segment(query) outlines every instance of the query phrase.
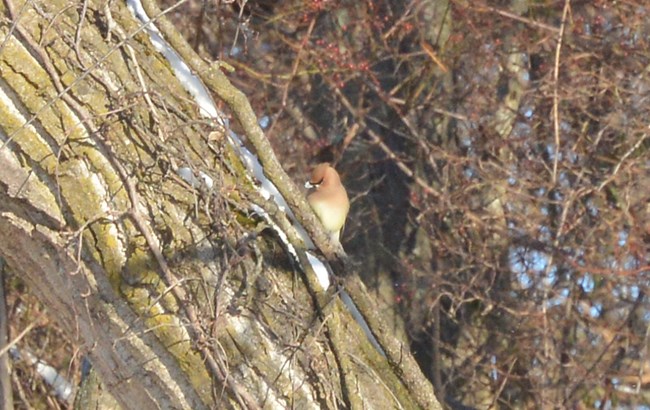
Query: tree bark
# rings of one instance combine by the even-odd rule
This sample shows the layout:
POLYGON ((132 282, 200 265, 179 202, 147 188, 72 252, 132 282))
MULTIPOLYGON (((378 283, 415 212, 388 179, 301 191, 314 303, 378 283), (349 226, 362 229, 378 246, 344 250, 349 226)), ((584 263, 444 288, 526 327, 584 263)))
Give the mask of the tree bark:
MULTIPOLYGON (((241 163, 227 142, 226 130, 200 118, 198 107, 123 2, 88 1, 70 6, 67 1, 4 1, 0 6, 6 19, 0 30, 0 253, 14 273, 24 278, 69 335, 80 342, 102 381, 123 408, 336 408, 434 408, 438 406, 430 385, 410 363, 414 361, 404 346, 402 363, 395 363, 397 341, 387 343, 388 359, 377 352, 334 294, 314 291, 309 278, 295 268, 277 239, 249 209, 251 201, 272 208, 258 199, 241 163), (210 177, 214 185, 191 184, 178 176, 181 166, 210 177)), ((281 192, 296 196, 291 180, 282 182, 281 192)), ((243 125, 251 141, 265 136, 243 125)), ((235 116, 245 125, 250 120, 234 107, 235 116)), ((354 295, 366 292, 353 281, 354 295)), ((303 202, 288 202, 302 210, 303 202)))

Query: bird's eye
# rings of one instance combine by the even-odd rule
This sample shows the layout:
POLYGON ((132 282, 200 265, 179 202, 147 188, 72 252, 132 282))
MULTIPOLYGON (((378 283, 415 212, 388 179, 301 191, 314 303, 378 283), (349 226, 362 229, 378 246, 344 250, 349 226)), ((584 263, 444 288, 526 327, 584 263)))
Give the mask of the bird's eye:
POLYGON ((321 181, 314 183, 310 181, 307 181, 305 184, 305 188, 311 188, 309 189, 317 188, 319 187, 322 181, 321 179, 321 181))

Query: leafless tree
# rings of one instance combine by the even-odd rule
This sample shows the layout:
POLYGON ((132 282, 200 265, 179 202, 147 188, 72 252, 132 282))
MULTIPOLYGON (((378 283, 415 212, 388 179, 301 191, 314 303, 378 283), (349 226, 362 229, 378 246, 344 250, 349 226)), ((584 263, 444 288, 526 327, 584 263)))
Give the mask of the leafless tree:
MULTIPOLYGON (((334 161, 352 197, 352 210, 342 242, 351 260, 342 267, 333 250, 317 239, 355 299, 368 301, 357 278, 361 277, 379 305, 377 312, 387 325, 370 324, 396 346, 409 346, 440 401, 452 408, 587 408, 632 407, 650 403, 648 277, 650 270, 650 103, 650 9, 646 1, 468 1, 462 0, 264 1, 210 2, 166 0, 162 28, 170 20, 205 61, 219 61, 209 68, 175 36, 169 38, 236 120, 234 126, 252 146, 268 138, 287 173, 299 180, 315 161, 334 161), (243 116, 220 81, 222 70, 254 108, 243 116), (253 111, 268 124, 262 139, 253 111)), ((69 259, 47 269, 66 273, 61 284, 29 283, 58 316, 58 305, 47 298, 53 287, 75 286, 89 276, 104 278, 91 292, 69 293, 79 299, 71 316, 100 312, 95 289, 106 289, 99 301, 132 315, 110 351, 142 336, 153 346, 178 344, 198 362, 214 357, 217 369, 230 369, 236 385, 208 366, 202 373, 212 390, 197 394, 201 403, 217 403, 223 397, 249 405, 239 386, 260 406, 286 396, 299 408, 303 396, 269 389, 268 402, 256 401, 262 386, 291 385, 291 378, 263 379, 295 368, 324 378, 306 384, 318 392, 321 407, 360 405, 350 388, 359 373, 370 379, 354 355, 343 354, 340 347, 359 339, 368 356, 382 364, 342 307, 318 313, 324 299, 309 294, 309 275, 296 274, 278 240, 249 210, 249 203, 259 203, 219 128, 201 119, 191 98, 173 78, 164 59, 145 42, 139 26, 121 4, 111 2, 112 20, 100 5, 22 7, 17 1, 13 18, 7 12, 3 30, 17 34, 2 45, 2 90, 18 104, 21 122, 3 114, 3 155, 14 155, 22 175, 0 169, 0 182, 12 177, 25 183, 6 186, 0 209, 48 231, 31 230, 42 237, 59 232, 59 242, 20 241, 20 231, 5 237, 0 251, 15 272, 39 271, 25 259, 11 263, 6 246, 37 255, 44 249, 65 249, 69 259), (282 365, 273 372, 254 372, 258 385, 247 384, 243 369, 263 367, 244 358, 256 357, 262 346, 284 347, 282 365), (175 172, 184 165, 217 181, 212 192, 189 186, 175 172), (161 338, 158 316, 178 320, 189 333, 161 338), (30 206, 41 186, 48 187, 47 206, 30 206), (44 75, 28 75, 22 64, 34 59, 44 75), (37 145, 18 143, 30 135, 50 135, 37 145), (179 300, 197 307, 196 323, 179 300), (26 44, 31 60, 14 50, 17 43, 26 44), (71 106, 77 120, 67 120, 63 106, 71 106), (62 206, 75 199, 95 206, 62 206), (167 276, 152 239, 173 277, 167 276), (86 116, 78 114, 73 104, 85 107, 86 116)), ((296 195, 283 173, 262 157, 290 200, 296 195)), ((389 389, 415 382, 394 379, 395 365, 373 373, 385 375, 389 389)), ((108 386, 134 377, 105 374, 100 372, 108 386)), ((99 370, 101 346, 86 346, 99 370)), ((80 333, 76 324, 64 328, 73 338, 80 333)), ((298 197, 292 205, 308 218, 298 197)), ((24 227, 5 217, 3 225, 24 227)))
POLYGON ((238 2, 239 7, 213 8, 194 2, 174 17, 178 25, 201 20, 203 24, 184 31, 204 56, 223 58, 236 68, 236 83, 243 88, 258 111, 268 113, 271 120, 268 134, 290 171, 303 173, 310 157, 334 159, 355 199, 343 244, 362 266, 363 281, 384 301, 382 315, 391 318, 396 335, 403 332, 441 400, 476 407, 605 408, 613 403, 631 406, 648 403, 648 291, 650 220, 649 106, 650 81, 649 7, 642 1, 485 2, 417 0, 407 2, 366 0, 360 1, 238 2))
POLYGON ((264 201, 237 154, 228 120, 206 120, 193 98, 151 38, 153 27, 135 18, 124 2, 3 2, 3 38, 0 49, 0 140, 0 254, 11 272, 29 286, 67 337, 76 343, 92 364, 95 374, 90 376, 78 397, 77 408, 100 406, 93 393, 106 388, 116 400, 101 407, 146 408, 380 408, 387 405, 402 408, 439 408, 431 387, 404 344, 395 338, 373 308, 373 302, 338 248, 329 243, 301 194, 279 164, 244 94, 229 82, 220 64, 209 65, 199 58, 164 16, 184 3, 176 3, 162 13, 152 1, 144 2, 144 9, 171 47, 229 113, 272 180, 302 222, 367 321, 381 348, 376 349, 338 298, 339 286, 319 290, 305 257, 304 245, 274 201, 264 201), (269 225, 283 227, 298 260, 289 255, 269 225))

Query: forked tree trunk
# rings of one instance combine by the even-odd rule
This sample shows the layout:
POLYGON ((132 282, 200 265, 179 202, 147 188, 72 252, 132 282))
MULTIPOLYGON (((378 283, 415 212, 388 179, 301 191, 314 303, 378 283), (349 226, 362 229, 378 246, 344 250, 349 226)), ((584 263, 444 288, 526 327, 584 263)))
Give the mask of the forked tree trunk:
MULTIPOLYGON (((429 386, 412 367, 408 372, 375 350, 334 294, 310 292, 310 281, 294 267, 274 234, 256 235, 263 227, 259 219, 247 212, 256 194, 221 130, 202 119, 192 97, 178 81, 164 57, 153 48, 148 36, 122 2, 90 1, 72 5, 65 1, 34 1, 7 0, 0 4, 5 21, 0 28, 0 254, 14 273, 23 277, 65 330, 82 345, 104 385, 124 408, 337 408, 412 408, 437 406, 429 386), (178 175, 181 167, 191 168, 197 179, 194 187, 178 175), (208 175, 215 184, 209 189, 199 175, 208 175)), ((405 347, 404 363, 413 362, 405 347)))

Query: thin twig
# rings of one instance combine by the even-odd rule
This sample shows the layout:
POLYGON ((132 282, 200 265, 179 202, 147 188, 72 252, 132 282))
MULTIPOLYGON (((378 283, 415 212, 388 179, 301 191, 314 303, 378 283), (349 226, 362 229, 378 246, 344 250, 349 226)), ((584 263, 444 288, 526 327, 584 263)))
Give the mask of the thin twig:
POLYGON ((489 11, 514 20, 536 27, 556 33, 562 32, 562 28, 559 29, 553 26, 523 17, 510 12, 492 7, 476 7, 477 10, 482 11, 489 11))
POLYGON ((597 189, 600 192, 604 187, 606 185, 611 182, 618 172, 624 161, 639 147, 648 136, 648 134, 643 134, 635 144, 622 156, 612 172, 612 174, 601 183, 597 189))
POLYGON ((34 328, 37 322, 38 321, 33 321, 27 326, 10 342, 5 346, 0 349, 0 356, 4 355, 11 347, 15 345, 28 333, 34 328))
POLYGON ((555 142, 555 149, 553 161, 552 180, 553 185, 555 185, 557 178, 557 171, 559 158, 560 142, 559 115, 558 109, 559 101, 558 91, 559 83, 559 69, 562 43, 568 12, 570 5, 570 0, 565 0, 560 29, 558 36, 558 41, 556 47, 555 60, 553 76, 553 118, 555 142))
POLYGON ((414 180, 415 183, 422 188, 425 193, 430 194, 438 198, 442 197, 442 193, 428 184, 414 173, 381 139, 372 129, 368 129, 367 132, 373 142, 390 158, 405 175, 414 180))

